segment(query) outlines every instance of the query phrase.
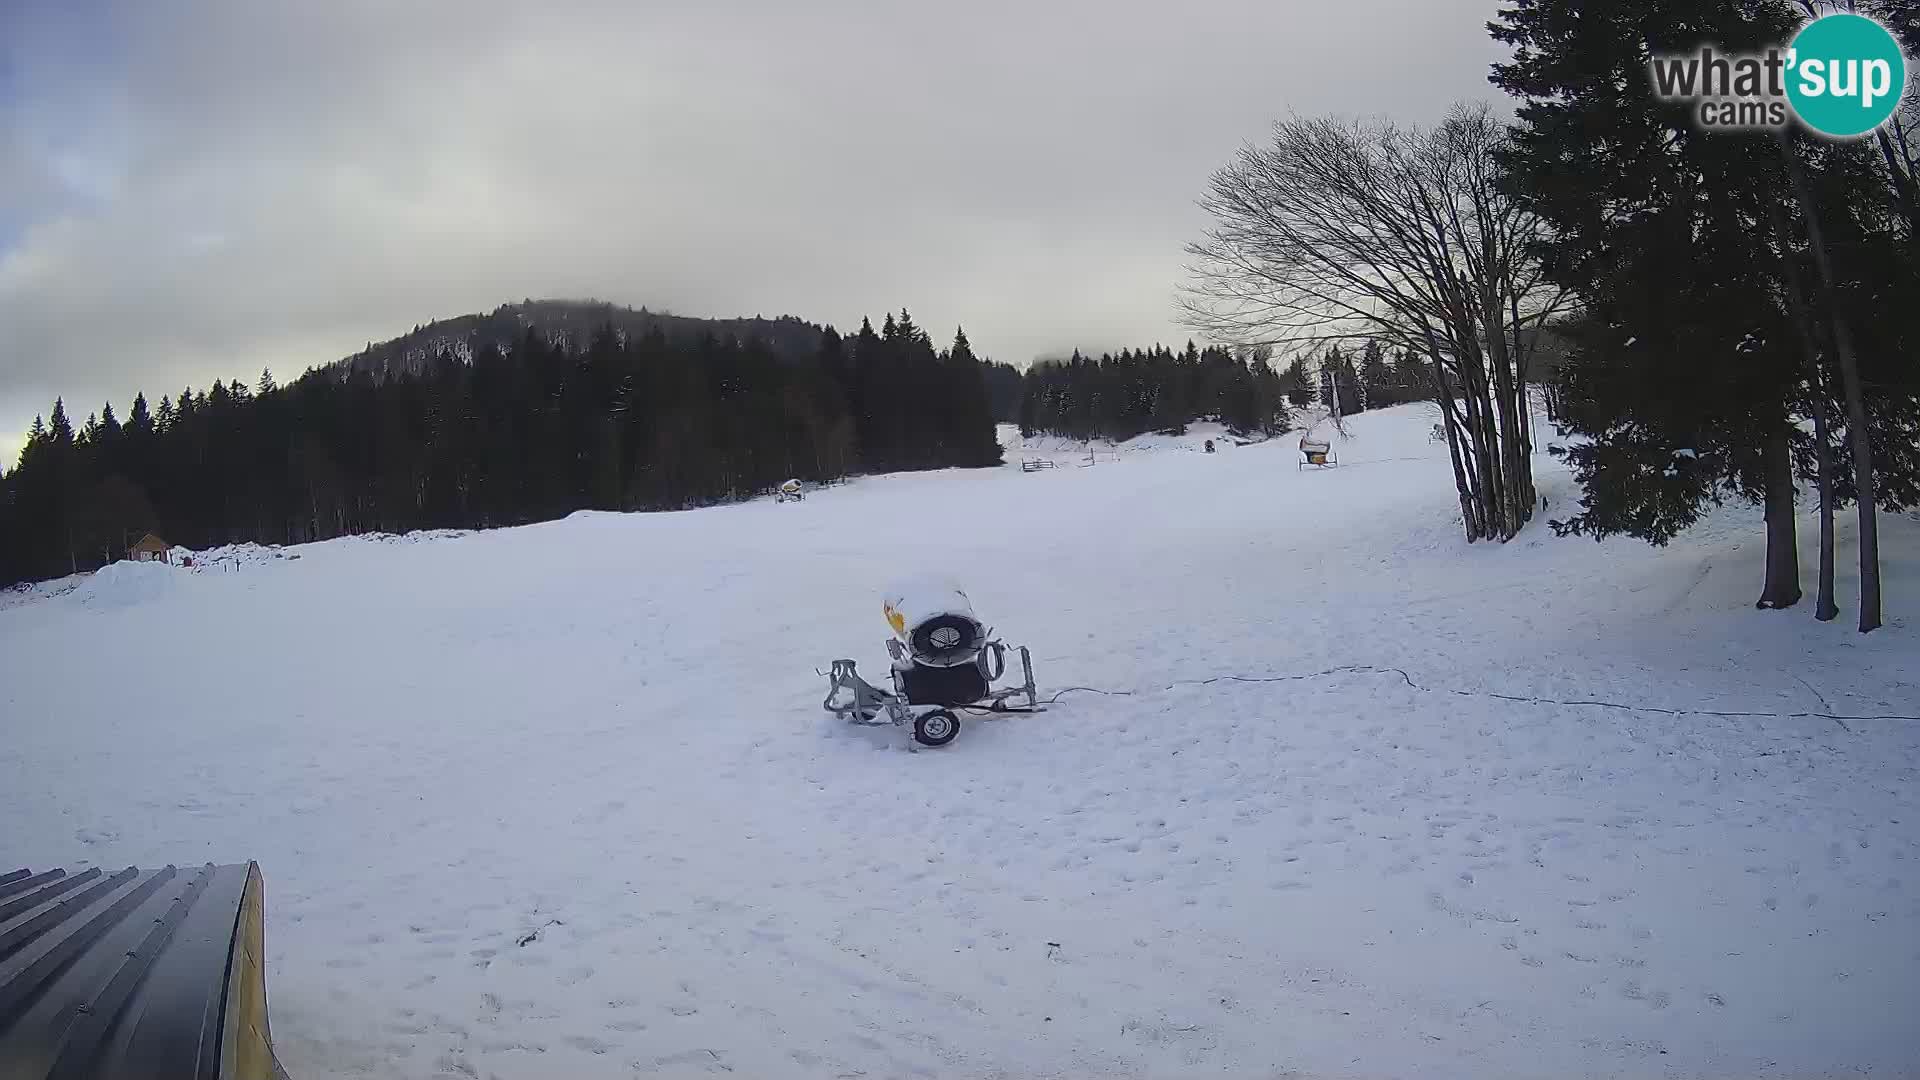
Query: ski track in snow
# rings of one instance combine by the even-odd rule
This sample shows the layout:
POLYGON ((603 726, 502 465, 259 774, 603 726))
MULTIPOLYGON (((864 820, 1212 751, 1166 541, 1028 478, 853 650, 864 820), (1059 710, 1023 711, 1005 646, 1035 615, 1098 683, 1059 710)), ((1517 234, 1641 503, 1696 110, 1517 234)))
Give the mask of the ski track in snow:
MULTIPOLYGON (((1537 1076, 1904 1075, 1920 1060, 1920 812, 1914 792, 1920 725, 1897 721, 1672 716, 1421 692, 1394 674, 1339 672, 1300 681, 1165 687, 1179 680, 1393 666, 1429 687, 1683 708, 1914 714, 1920 525, 1884 518, 1890 626, 1865 638, 1795 611, 1752 611, 1760 554, 1757 512, 1722 513, 1666 549, 1553 538, 1541 521, 1504 548, 1459 541, 1443 448, 1425 444, 1432 417, 1414 406, 1357 417, 1341 470, 1297 473, 1289 440, 1200 454, 1148 453, 1030 475, 1007 469, 870 478, 782 507, 767 502, 680 514, 607 515, 402 545, 339 540, 214 576, 144 567, 0 608, 0 864, 33 866, 260 860, 265 874, 273 1036, 294 1077, 332 1077, 1537 1076), (1042 715, 968 722, 952 747, 913 752, 903 731, 846 728, 819 711, 820 668, 839 655, 883 671, 880 586, 921 568, 952 573, 1006 639, 1032 645, 1042 693, 1076 684, 1134 694, 1069 694, 1042 715)), ((1577 501, 1567 477, 1543 455, 1541 486, 1557 508, 1577 501)))

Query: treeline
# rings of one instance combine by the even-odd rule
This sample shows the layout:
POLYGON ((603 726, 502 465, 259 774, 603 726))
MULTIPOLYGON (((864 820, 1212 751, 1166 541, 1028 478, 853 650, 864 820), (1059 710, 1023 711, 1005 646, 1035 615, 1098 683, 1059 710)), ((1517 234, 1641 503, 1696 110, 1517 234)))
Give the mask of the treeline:
POLYGON ((1329 388, 1336 394, 1341 416, 1434 398, 1430 370, 1412 352, 1402 349, 1390 361, 1377 340, 1367 339, 1357 354, 1334 343, 1313 362, 1306 355, 1296 356, 1280 377, 1291 404, 1302 409, 1315 405, 1330 409, 1329 388))
POLYGON ((1190 421, 1214 419, 1241 433, 1272 433, 1286 428, 1286 404, 1281 381, 1264 356, 1241 357, 1224 348, 1199 349, 1191 342, 1178 354, 1161 345, 1149 350, 1127 350, 1090 359, 1076 351, 1065 361, 1034 363, 1024 375, 1019 406, 1019 423, 1023 434, 1045 433, 1080 439, 1099 438, 1122 440, 1149 432, 1183 433, 1190 421))
POLYGON ((365 370, 318 369, 283 387, 266 373, 253 385, 237 380, 150 400, 138 395, 123 418, 109 405, 76 426, 62 401, 35 423, 16 469, 0 479, 0 583, 60 575, 116 560, 147 531, 193 549, 238 542, 295 543, 365 532, 510 525, 554 518, 582 509, 625 510, 676 509, 750 497, 790 477, 820 481, 862 472, 994 465, 1000 462, 984 365, 961 333, 941 351, 904 311, 845 339, 828 328, 811 356, 781 358, 762 342, 713 338, 673 343, 657 331, 632 339, 608 325, 575 350, 530 331, 508 348, 488 346, 466 361, 444 353, 418 370, 377 381, 365 370))
POLYGON ((1098 438, 1119 441, 1150 432, 1180 434, 1196 421, 1216 421, 1237 434, 1275 435, 1293 423, 1289 408, 1328 407, 1327 385, 1336 386, 1342 415, 1432 397, 1418 360, 1404 351, 1390 363, 1377 342, 1367 341, 1356 359, 1335 344, 1318 357, 1296 356, 1283 371, 1276 370, 1266 349, 1255 348, 1238 353, 1222 347, 1198 348, 1191 342, 1179 353, 1162 346, 1090 358, 1076 352, 1065 361, 1035 363, 1020 378, 1014 397, 1023 435, 1043 433, 1078 439, 1098 438))

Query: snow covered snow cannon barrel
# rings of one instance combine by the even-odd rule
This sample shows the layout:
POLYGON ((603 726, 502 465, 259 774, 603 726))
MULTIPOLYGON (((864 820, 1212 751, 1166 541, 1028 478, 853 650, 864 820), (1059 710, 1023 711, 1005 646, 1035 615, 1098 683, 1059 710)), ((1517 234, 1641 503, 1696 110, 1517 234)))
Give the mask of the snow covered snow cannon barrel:
POLYGON ((830 688, 822 707, 854 723, 912 725, 916 741, 929 746, 946 745, 958 735, 960 724, 957 710, 971 709, 1002 713, 1039 711, 1029 650, 1017 646, 1024 682, 997 690, 992 685, 1005 674, 1007 646, 991 637, 991 630, 976 617, 967 594, 949 582, 931 579, 907 582, 885 591, 882 610, 892 634, 886 644, 892 660, 892 691, 884 691, 862 680, 852 659, 835 660, 830 673, 830 688))
POLYGON ((256 863, 184 868, 0 872, 0 1077, 19 1080, 61 1077, 112 1080, 135 1077, 174 1080, 286 1080, 270 1041, 264 973, 262 880, 256 863))

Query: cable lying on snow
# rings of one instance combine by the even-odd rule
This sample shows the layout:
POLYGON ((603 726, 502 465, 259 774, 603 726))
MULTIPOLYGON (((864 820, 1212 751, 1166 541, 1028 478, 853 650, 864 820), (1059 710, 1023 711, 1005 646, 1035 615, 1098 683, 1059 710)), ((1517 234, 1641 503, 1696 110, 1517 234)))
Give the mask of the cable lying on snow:
POLYGON ((1268 683, 1311 680, 1339 674, 1390 674, 1399 676, 1410 688, 1427 693, 1444 693, 1463 697, 1495 699, 1519 703, 1579 707, 1592 707, 1676 716, 1699 715, 1729 718, 1828 719, 1844 725, 1844 721, 1920 720, 1920 715, 1888 714, 1855 715, 1813 711, 1783 712, 1678 708, 1627 704, 1602 700, 1560 699, 1421 685, 1402 669, 1369 665, 1344 665, 1319 671, 1301 674, 1266 676, 1227 674, 1193 680, 1178 680, 1155 690, 1113 690, 1081 686, 1064 688, 1037 703, 1050 705, 1069 693, 1084 692, 1110 696, 1139 696, 1183 687, 1208 685, 1221 682, 1268 683))

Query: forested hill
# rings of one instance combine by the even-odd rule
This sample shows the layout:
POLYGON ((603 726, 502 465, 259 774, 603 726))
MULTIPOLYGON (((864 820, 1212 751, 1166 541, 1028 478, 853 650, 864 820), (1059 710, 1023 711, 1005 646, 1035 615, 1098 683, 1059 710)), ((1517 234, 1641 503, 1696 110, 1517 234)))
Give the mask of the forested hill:
POLYGON ((610 325, 624 338, 638 339, 658 330, 670 344, 692 344, 708 334, 721 341, 760 342, 781 359, 808 356, 818 349, 825 327, 788 315, 775 317, 703 318, 681 316, 593 300, 549 300, 503 304, 490 312, 464 315, 415 327, 410 333, 375 344, 332 365, 352 373, 365 372, 378 380, 394 374, 418 374, 443 353, 470 363, 474 356, 492 347, 508 351, 529 331, 545 343, 569 352, 584 348, 594 333, 610 325))
MULTIPOLYGON (((694 345, 708 335, 721 342, 758 343, 779 359, 789 362, 813 356, 828 328, 791 315, 713 318, 683 316, 595 300, 547 299, 504 304, 490 312, 434 321, 387 341, 368 344, 364 350, 327 366, 351 374, 364 372, 379 381, 391 376, 420 374, 443 354, 471 364, 474 357, 492 348, 508 353, 528 333, 562 353, 584 350, 594 334, 610 326, 622 340, 637 340, 657 331, 671 345, 694 345)), ((1020 370, 1006 363, 986 362, 982 364, 992 415, 997 422, 1014 422, 1021 388, 1020 370)))
POLYGON ((859 473, 996 465, 1001 460, 991 400, 1019 376, 981 363, 961 332, 942 348, 903 311, 848 336, 796 320, 740 320, 775 333, 721 334, 715 322, 675 338, 661 322, 637 334, 623 318, 522 328, 506 341, 462 336, 466 350, 454 349, 451 322, 391 344, 378 374, 351 361, 316 368, 284 386, 266 371, 252 385, 240 379, 102 406, 79 421, 60 400, 34 424, 16 468, 0 476, 0 584, 88 569, 119 558, 146 532, 193 549, 243 542, 296 543, 355 533, 503 526, 556 518, 575 511, 678 509, 752 497, 789 478, 828 481, 859 473), (775 345, 804 332, 812 341, 805 349, 782 354, 775 345), (406 358, 437 334, 450 341, 417 361, 406 358))

